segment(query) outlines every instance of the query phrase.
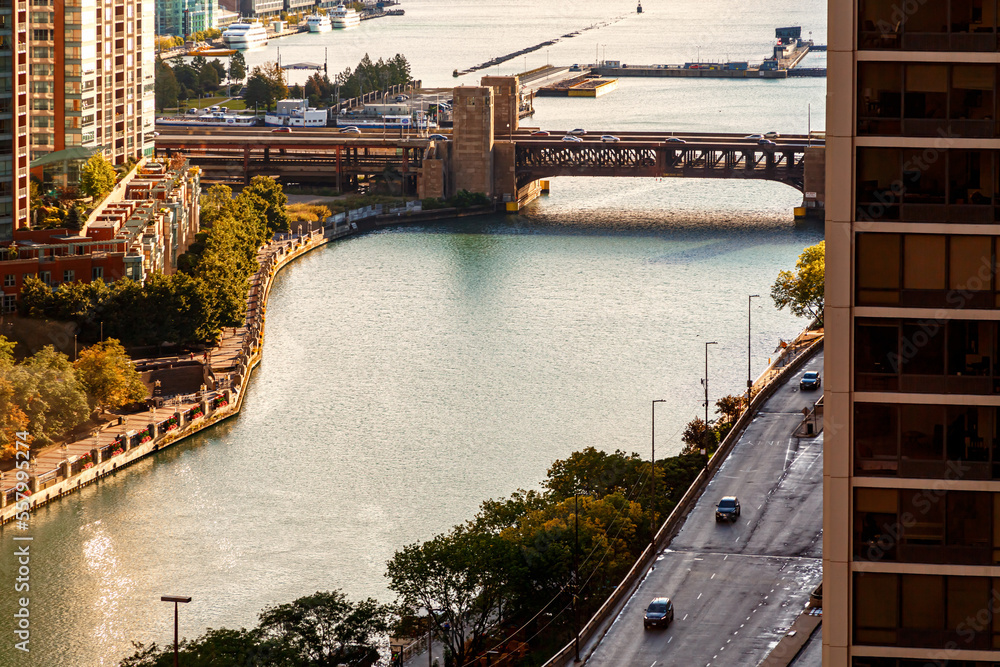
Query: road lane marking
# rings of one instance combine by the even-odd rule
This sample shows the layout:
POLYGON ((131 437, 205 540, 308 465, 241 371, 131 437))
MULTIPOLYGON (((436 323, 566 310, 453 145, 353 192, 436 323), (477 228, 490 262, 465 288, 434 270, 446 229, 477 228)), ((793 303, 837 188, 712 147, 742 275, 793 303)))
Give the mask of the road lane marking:
POLYGON ((655 659, 652 664, 651 663, 650 667, 654 667, 655 666, 657 661, 655 659))
POLYGON ((682 622, 683 621, 687 619, 689 614, 684 614, 686 615, 682 618, 682 622))
POLYGON ((697 596, 696 600, 700 600, 701 596, 702 598, 702 593, 699 593, 698 598, 697 596))
MULTIPOLYGON (((673 637, 671 636, 672 637, 668 638, 668 645, 671 642, 673 637)), ((655 662, 654 663, 655 665, 655 662)))
POLYGON ((715 578, 716 574, 717 573, 713 573, 713 574, 710 578, 710 580, 715 578))

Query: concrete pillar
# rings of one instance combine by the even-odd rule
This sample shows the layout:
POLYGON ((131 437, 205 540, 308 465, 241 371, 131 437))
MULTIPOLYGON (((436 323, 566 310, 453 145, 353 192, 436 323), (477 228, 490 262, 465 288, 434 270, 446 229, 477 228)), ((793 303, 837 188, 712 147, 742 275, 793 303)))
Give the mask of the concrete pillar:
POLYGON ((38 493, 40 491, 40 487, 39 480, 37 474, 31 474, 29 478, 28 486, 32 494, 38 493))
POLYGON ((59 470, 59 474, 65 479, 69 479, 70 473, 71 465, 68 460, 64 460, 58 465, 59 470))
POLYGON ((92 448, 90 452, 93 462, 95 466, 99 465, 102 461, 100 450, 97 448, 92 448))
POLYGON ((185 426, 185 418, 183 412, 177 411, 179 412, 175 412, 173 416, 177 419, 177 428, 180 429, 185 426))
POLYGON ((209 411, 209 404, 208 400, 202 400, 200 403, 200 408, 203 415, 208 415, 209 411))
POLYGON ((481 80, 481 86, 492 88, 494 100, 493 111, 494 129, 498 139, 502 139, 518 130, 519 124, 519 102, 520 84, 518 76, 483 76, 481 80))
POLYGON ((0 494, 0 508, 6 507, 8 503, 7 500, 8 493, 9 492, 5 491, 1 493, 0 494))
POLYGON ((233 399, 232 393, 233 395, 233 393, 231 388, 226 388, 223 392, 223 394, 227 402, 227 403, 231 403, 233 399))
POLYGON ((158 429, 156 423, 150 423, 147 428, 149 433, 151 437, 155 440, 159 434, 158 429))

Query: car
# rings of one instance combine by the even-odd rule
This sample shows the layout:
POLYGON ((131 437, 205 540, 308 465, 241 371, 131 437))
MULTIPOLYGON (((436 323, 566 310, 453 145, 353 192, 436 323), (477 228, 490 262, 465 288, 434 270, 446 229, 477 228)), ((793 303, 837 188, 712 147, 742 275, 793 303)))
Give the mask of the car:
POLYGON ((361 134, 360 129, 356 126, 348 126, 340 129, 338 133, 347 134, 361 134))
POLYGON ((394 101, 399 102, 403 102, 408 100, 409 98, 408 96, 400 94, 401 95, 397 95, 394 99, 394 101))
POLYGON ((604 135, 601 137, 601 141, 607 143, 616 143, 620 141, 619 137, 612 135, 604 135))
POLYGON ((270 131, 273 133, 289 133, 293 130, 289 127, 278 127, 270 131))
POLYGON ((643 619, 644 629, 648 629, 653 626, 662 627, 667 627, 674 621, 674 607, 669 597, 659 597, 653 599, 646 608, 643 619))
POLYGON ((665 140, 669 143, 686 143, 686 141, 685 140, 678 137, 669 137, 665 140))
POLYGON ((571 135, 566 135, 562 137, 562 141, 567 142, 582 142, 584 141, 577 136, 571 135))
POLYGON ((587 134, 586 130, 585 130, 581 128, 576 128, 570 131, 566 134, 575 135, 583 135, 587 134))
POLYGON ((800 380, 800 389, 805 390, 812 390, 819 389, 821 385, 821 378, 819 372, 815 371, 809 371, 804 373, 800 380))
POLYGON ((450 141, 450 138, 445 135, 436 133, 432 134, 427 137, 432 140, 443 141, 450 141))
POLYGON ((716 509, 715 516, 716 522, 723 521, 731 521, 735 522, 740 516, 740 504, 736 496, 725 496, 719 502, 716 509))
POLYGON ((550 132, 543 130, 536 130, 531 132, 532 137, 533 136, 550 136, 550 132))
POLYGON ((762 138, 756 141, 758 145, 773 146, 777 144, 773 141, 768 139, 762 138))
POLYGON ((780 138, 780 134, 777 132, 773 131, 769 131, 763 135, 764 138, 771 139, 775 139, 780 138))
POLYGON ((749 140, 759 140, 764 138, 765 137, 761 134, 751 134, 744 137, 744 139, 749 140))
POLYGON ((189 115, 198 115, 200 111, 200 110, 196 108, 192 108, 185 112, 189 115))

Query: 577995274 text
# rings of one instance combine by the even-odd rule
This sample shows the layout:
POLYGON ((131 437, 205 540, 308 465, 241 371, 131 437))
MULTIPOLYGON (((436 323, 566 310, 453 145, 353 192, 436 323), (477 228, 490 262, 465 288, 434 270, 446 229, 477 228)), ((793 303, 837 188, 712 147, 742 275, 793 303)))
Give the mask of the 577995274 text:
MULTIPOLYGON (((29 653, 30 631, 30 599, 27 595, 30 591, 30 543, 33 538, 28 535, 18 535, 13 538, 15 545, 14 554, 18 564, 18 569, 14 584, 14 591, 24 596, 17 599, 17 610, 13 615, 14 624, 15 648, 29 653)), ((15 477, 16 477, 15 498, 17 507, 16 526, 19 531, 27 531, 29 527, 32 488, 29 471, 31 466, 29 436, 28 432, 16 432, 15 477)))

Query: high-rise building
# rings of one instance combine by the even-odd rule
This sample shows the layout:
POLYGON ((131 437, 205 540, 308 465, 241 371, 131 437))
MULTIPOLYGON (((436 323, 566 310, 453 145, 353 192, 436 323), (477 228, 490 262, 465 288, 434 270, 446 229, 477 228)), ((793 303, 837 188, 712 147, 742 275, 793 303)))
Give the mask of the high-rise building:
POLYGON ((153 153, 154 94, 154 2, 139 0, 30 0, 30 70, 31 166, 33 174, 45 183, 63 185, 77 183, 80 165, 95 152, 102 152, 116 165, 153 153))
POLYGON ((832 667, 986 666, 1000 663, 1000 356, 1000 138, 997 4, 980 0, 831 0, 829 7, 828 96, 826 140, 826 352, 825 387, 823 664, 832 667))
POLYGON ((186 37, 195 33, 218 27, 217 18, 219 11, 219 0, 155 0, 155 34, 161 36, 177 36, 186 37))
POLYGON ((27 145, 28 127, 28 6, 24 0, 0 0, 0 242, 10 242, 14 229, 26 226, 28 218, 28 150, 27 145))

